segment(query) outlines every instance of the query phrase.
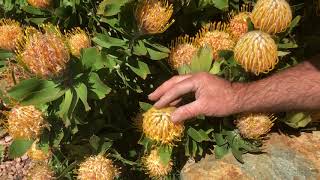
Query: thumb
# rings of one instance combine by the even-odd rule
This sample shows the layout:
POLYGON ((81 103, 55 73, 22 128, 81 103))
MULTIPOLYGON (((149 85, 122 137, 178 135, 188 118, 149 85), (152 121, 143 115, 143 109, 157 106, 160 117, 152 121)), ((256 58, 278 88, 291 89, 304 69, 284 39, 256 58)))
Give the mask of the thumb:
POLYGON ((202 113, 201 111, 203 108, 199 102, 200 101, 194 101, 194 102, 187 104, 178 108, 172 113, 171 118, 172 122, 175 123, 181 123, 186 120, 189 119, 190 119, 199 115, 202 113))

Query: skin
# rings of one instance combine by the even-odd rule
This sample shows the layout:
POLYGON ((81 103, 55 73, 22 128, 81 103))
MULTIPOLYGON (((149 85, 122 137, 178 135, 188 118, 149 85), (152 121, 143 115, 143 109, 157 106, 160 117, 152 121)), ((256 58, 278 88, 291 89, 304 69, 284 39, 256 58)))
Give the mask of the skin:
POLYGON ((233 83, 208 73, 200 73, 176 76, 165 82, 152 93, 149 95, 149 99, 157 102, 153 105, 157 108, 161 108, 169 105, 174 106, 179 102, 185 94, 191 93, 195 93, 195 101, 177 108, 172 115, 172 121, 175 123, 182 123, 186 120, 201 115, 220 117, 243 112, 275 112, 295 110, 307 111, 320 110, 320 54, 296 66, 275 74, 267 78, 258 81, 247 83, 233 83))

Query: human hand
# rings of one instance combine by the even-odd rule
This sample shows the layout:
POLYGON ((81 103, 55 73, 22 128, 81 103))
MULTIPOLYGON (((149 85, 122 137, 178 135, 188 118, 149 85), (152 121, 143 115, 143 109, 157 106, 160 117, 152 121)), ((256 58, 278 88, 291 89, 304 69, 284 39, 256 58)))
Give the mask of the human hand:
POLYGON ((172 115, 172 121, 175 123, 180 123, 187 119, 195 117, 199 115, 214 116, 226 116, 237 112, 239 106, 236 88, 233 84, 228 81, 208 73, 198 73, 194 74, 176 76, 165 82, 152 93, 149 95, 149 99, 153 101, 158 101, 153 105, 157 108, 161 108, 169 105, 172 106, 176 105, 181 100, 182 96, 186 94, 191 92, 195 93, 195 101, 177 108, 172 115))

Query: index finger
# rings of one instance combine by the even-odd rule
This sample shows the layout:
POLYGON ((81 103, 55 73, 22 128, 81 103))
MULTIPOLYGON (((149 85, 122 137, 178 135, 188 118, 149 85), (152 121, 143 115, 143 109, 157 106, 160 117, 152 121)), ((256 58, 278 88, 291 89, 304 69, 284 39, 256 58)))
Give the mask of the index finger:
POLYGON ((178 75, 180 76, 175 76, 165 82, 154 91, 153 93, 149 94, 148 98, 153 101, 155 101, 161 98, 165 93, 166 92, 171 89, 174 85, 192 76, 190 75, 178 75))

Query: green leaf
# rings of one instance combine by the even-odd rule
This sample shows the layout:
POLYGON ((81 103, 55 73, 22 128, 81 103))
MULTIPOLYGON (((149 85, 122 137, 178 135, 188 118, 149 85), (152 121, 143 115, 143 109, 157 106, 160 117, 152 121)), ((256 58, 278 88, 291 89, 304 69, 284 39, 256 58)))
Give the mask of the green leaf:
POLYGON ((105 142, 102 144, 100 149, 98 150, 100 151, 99 154, 105 154, 107 150, 108 151, 110 149, 113 144, 113 142, 112 141, 109 141, 105 142))
POLYGON ((35 15, 44 15, 48 14, 48 12, 31 6, 25 6, 22 8, 25 12, 35 15))
POLYGON ((145 80, 150 73, 150 72, 149 68, 147 64, 141 61, 137 61, 138 63, 138 67, 134 67, 127 63, 126 64, 128 67, 140 77, 145 80))
POLYGON ((98 136, 94 135, 90 137, 89 142, 91 146, 92 146, 94 150, 98 151, 98 150, 100 143, 100 138, 98 136))
POLYGON ((191 127, 189 127, 188 131, 187 129, 187 134, 194 140, 197 142, 201 142, 202 141, 201 136, 198 132, 198 131, 191 127))
POLYGON ((221 60, 219 61, 214 61, 213 65, 210 71, 208 72, 211 74, 217 75, 218 74, 221 72, 221 66, 223 63, 223 61, 221 60))
POLYGON ((214 147, 215 157, 218 159, 220 159, 226 155, 229 151, 228 145, 226 144, 222 146, 218 146, 218 145, 214 147))
POLYGON ((220 133, 214 133, 215 140, 217 145, 220 146, 222 146, 227 143, 225 139, 224 139, 222 134, 220 133))
POLYGON ((98 45, 102 47, 109 48, 113 46, 118 47, 123 47, 125 44, 126 46, 127 40, 120 39, 112 37, 106 34, 103 34, 97 33, 95 37, 91 40, 94 42, 98 45))
POLYGON ((2 162, 4 158, 5 154, 5 149, 4 145, 0 144, 0 162, 2 162))
POLYGON ((29 104, 36 105, 42 104, 56 100, 64 94, 65 90, 60 89, 57 84, 56 84, 52 81, 42 80, 34 78, 26 80, 25 80, 21 82, 16 86, 12 88, 9 92, 9 95, 13 98, 21 102, 22 105, 31 105, 29 104))
POLYGON ((298 45, 292 42, 288 42, 290 43, 280 44, 278 44, 278 48, 282 49, 286 49, 297 48, 298 46, 298 45))
POLYGON ((151 107, 152 109, 152 105, 148 103, 143 102, 139 102, 139 104, 140 108, 144 111, 148 111, 151 107))
POLYGON ((11 158, 15 158, 20 157, 26 153, 33 143, 35 141, 33 140, 17 139, 13 141, 9 148, 9 157, 11 158))
POLYGON ((91 48, 83 49, 81 55, 80 59, 82 63, 83 66, 87 69, 89 69, 93 67, 96 61, 100 61, 97 59, 101 58, 101 57, 97 48, 93 47, 91 48))
POLYGON ((227 0, 199 0, 199 7, 207 7, 214 6, 219 9, 222 10, 224 10, 228 8, 229 7, 228 5, 229 1, 227 0))
POLYGON ((168 57, 169 56, 168 53, 157 51, 150 48, 147 48, 148 53, 150 57, 150 59, 155 60, 160 60, 168 57))
POLYGON ((6 50, 0 49, 0 59, 4 59, 11 58, 14 56, 14 53, 11 52, 6 50))
POLYGON ((60 109, 58 113, 61 118, 64 119, 68 119, 68 114, 72 103, 73 97, 73 95, 71 89, 70 89, 65 92, 64 98, 61 104, 60 105, 60 109))
POLYGON ((179 67, 178 70, 177 70, 180 75, 188 74, 192 72, 191 69, 192 68, 188 65, 183 65, 179 67))
POLYGON ((87 97, 88 93, 86 85, 83 83, 78 84, 75 88, 75 92, 76 91, 78 96, 84 105, 85 107, 85 111, 89 111, 91 109, 87 101, 87 97))
POLYGON ((191 64, 191 68, 192 72, 209 72, 210 70, 213 58, 212 55, 212 49, 207 46, 200 48, 197 53, 197 55, 193 57, 191 64))
POLYGON ((147 53, 147 49, 142 41, 138 41, 138 43, 136 43, 133 47, 133 54, 140 56, 145 56, 147 53))
POLYGON ((296 16, 291 22, 291 23, 287 32, 287 35, 291 33, 292 33, 293 29, 297 26, 301 19, 301 16, 296 16))
POLYGON ((105 16, 112 16, 118 14, 120 11, 122 6, 126 4, 130 0, 103 0, 99 5, 98 7, 97 14, 105 16))
POLYGON ((159 151, 160 160, 162 163, 162 164, 166 166, 170 161, 171 160, 172 148, 173 147, 167 146, 160 146, 159 151))
POLYGON ((112 89, 103 83, 100 79, 99 75, 96 73, 90 73, 89 80, 89 84, 91 85, 89 89, 91 91, 95 93, 99 99, 102 99, 106 97, 106 95, 110 93, 112 89))

